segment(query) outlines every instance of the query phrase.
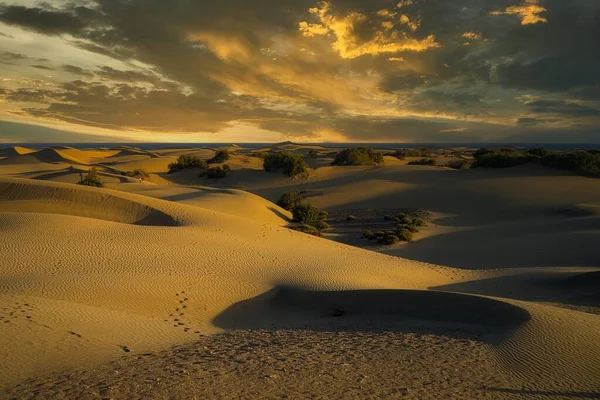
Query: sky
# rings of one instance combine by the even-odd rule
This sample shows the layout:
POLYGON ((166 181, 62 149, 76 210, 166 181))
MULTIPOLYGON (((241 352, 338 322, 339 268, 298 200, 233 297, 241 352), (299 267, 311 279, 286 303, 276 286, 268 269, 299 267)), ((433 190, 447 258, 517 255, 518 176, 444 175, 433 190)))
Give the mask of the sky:
POLYGON ((301 142, 454 142, 571 143, 600 141, 600 1, 594 0, 252 0, 56 0, 50 1, 14 0, 0 2, 0 142, 274 142, 286 140, 301 142))

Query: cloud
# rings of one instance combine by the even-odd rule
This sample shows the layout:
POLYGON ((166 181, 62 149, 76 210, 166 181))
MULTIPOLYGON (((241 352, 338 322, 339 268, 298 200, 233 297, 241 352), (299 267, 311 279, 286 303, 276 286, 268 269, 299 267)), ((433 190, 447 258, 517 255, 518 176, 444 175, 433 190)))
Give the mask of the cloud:
POLYGON ((521 20, 521 25, 526 25, 540 23, 545 23, 549 20, 539 15, 547 11, 547 9, 539 4, 539 0, 525 0, 525 3, 520 5, 507 7, 504 11, 493 11, 489 14, 494 15, 514 15, 518 16, 521 20))
POLYGON ((590 0, 539 3, 508 0, 464 0, 459 7, 454 0, 418 1, 354 0, 316 3, 312 0, 263 0, 259 3, 237 0, 218 2, 143 0, 96 0, 85 2, 62 2, 0 6, 0 21, 7 36, 0 36, 0 117, 19 115, 44 124, 57 123, 88 130, 101 127, 121 134, 135 132, 144 137, 177 137, 196 132, 211 138, 235 132, 316 140, 495 141, 520 135, 566 132, 586 138, 597 128, 600 79, 596 71, 600 58, 594 38, 600 36, 600 3, 590 0), (52 68, 51 73, 30 65, 52 68), (532 16, 546 20, 531 22, 532 16), (567 104, 552 103, 559 99, 567 104))
MULTIPOLYGON (((429 35, 421 39, 412 38, 405 32, 396 30, 390 31, 390 29, 379 30, 377 26, 372 24, 367 16, 358 12, 352 12, 343 16, 334 15, 332 5, 328 2, 324 1, 308 11, 318 19, 320 23, 310 23, 303 21, 299 22, 299 27, 304 36, 311 37, 331 34, 336 40, 330 45, 342 58, 351 59, 366 55, 376 55, 384 53, 415 52, 421 52, 433 48, 441 47, 436 41, 434 35, 429 35)), ((400 24, 405 24, 413 31, 418 28, 418 24, 410 20, 406 15, 401 15, 400 24)))

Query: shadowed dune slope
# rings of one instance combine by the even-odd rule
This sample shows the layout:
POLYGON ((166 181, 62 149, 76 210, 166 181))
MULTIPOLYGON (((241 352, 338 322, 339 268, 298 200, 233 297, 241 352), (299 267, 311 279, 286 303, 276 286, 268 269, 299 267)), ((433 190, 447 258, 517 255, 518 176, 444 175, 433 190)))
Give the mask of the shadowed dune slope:
POLYGON ((36 212, 82 216, 110 221, 144 225, 155 225, 170 226, 177 225, 177 221, 171 216, 147 205, 124 197, 118 192, 99 191, 95 188, 81 187, 65 184, 50 184, 46 182, 28 181, 6 178, 1 178, 0 183, 0 211, 7 212, 36 212))

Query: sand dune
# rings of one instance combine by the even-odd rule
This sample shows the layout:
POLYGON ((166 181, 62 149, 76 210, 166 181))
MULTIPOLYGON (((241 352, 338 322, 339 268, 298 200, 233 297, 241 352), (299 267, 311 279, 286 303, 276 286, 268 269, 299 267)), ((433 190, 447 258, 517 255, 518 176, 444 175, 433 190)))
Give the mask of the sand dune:
MULTIPOLYGON (((204 380, 204 389, 189 389, 200 384, 172 378, 193 395, 209 388, 225 397, 239 395, 224 386, 243 349, 229 340, 261 343, 269 332, 280 331, 287 339, 274 342, 265 356, 265 365, 304 365, 295 375, 309 382, 322 382, 299 348, 298 335, 341 351, 332 358, 315 347, 312 358, 333 365, 350 350, 361 360, 352 367, 371 375, 386 360, 373 358, 364 349, 374 346, 373 357, 385 348, 388 360, 412 366, 401 376, 435 376, 446 382, 436 365, 462 365, 462 372, 441 369, 462 379, 476 379, 482 385, 414 383, 413 397, 506 398, 524 393, 541 398, 561 398, 573 393, 593 398, 599 394, 600 316, 563 308, 591 305, 599 292, 595 279, 599 266, 593 250, 600 231, 598 207, 600 194, 597 181, 537 168, 519 168, 509 171, 456 171, 440 168, 393 165, 382 167, 321 167, 307 179, 296 180, 260 171, 242 153, 231 160, 234 171, 222 183, 252 191, 166 184, 139 183, 113 174, 126 166, 173 159, 190 149, 155 151, 163 157, 118 153, 129 149, 113 149, 79 154, 69 149, 46 149, 0 161, 0 173, 37 179, 0 178, 0 382, 9 397, 20 397, 36 386, 43 397, 56 397, 67 386, 72 397, 81 397, 91 375, 68 371, 97 369, 94 377, 113 383, 115 372, 107 362, 122 357, 120 369, 130 378, 110 384, 138 394, 132 370, 139 376, 177 364, 194 371, 198 340, 210 343, 213 358, 203 357, 203 371, 213 370, 225 380, 204 380), (370 251, 286 229, 291 214, 272 203, 285 191, 310 188, 309 202, 330 210, 415 207, 426 208, 440 216, 426 236, 415 243, 370 251), (104 177, 115 177, 104 190, 57 182, 78 174, 67 163, 78 158, 77 170, 97 165, 104 177), (10 163, 21 157, 32 157, 27 170, 10 163), (220 339, 198 337, 224 330, 235 330, 220 339), (280 361, 283 347, 298 352, 280 361), (220 353, 230 364, 219 364, 213 356, 220 353), (184 345, 176 352, 168 349, 175 344, 184 345), (367 347, 354 350, 356 341, 367 347)), ((263 370, 252 356, 266 351, 258 344, 245 356, 248 364, 234 370, 246 377, 263 370)), ((347 388, 357 377, 341 368, 327 368, 338 375, 324 392, 340 385, 347 388)), ((392 377, 373 386, 373 397, 390 397, 392 377)), ((286 379, 278 387, 290 387, 291 393, 303 393, 286 379)), ((167 175, 158 167, 157 179, 183 179, 167 175)), ((267 384, 254 390, 268 398, 267 384)), ((209 157, 213 150, 199 149, 191 151, 209 157)))

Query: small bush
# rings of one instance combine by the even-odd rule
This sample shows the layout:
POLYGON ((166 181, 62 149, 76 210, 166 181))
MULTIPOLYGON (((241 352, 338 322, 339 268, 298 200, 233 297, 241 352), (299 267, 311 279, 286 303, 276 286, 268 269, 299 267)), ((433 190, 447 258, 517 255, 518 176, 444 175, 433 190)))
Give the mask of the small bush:
POLYGON ((373 234, 375 234, 375 237, 379 238, 385 236, 385 232, 383 231, 377 231, 373 234))
POLYGON ((283 208, 287 210, 291 210, 295 205, 305 200, 306 191, 291 191, 293 192, 284 193, 277 202, 276 204, 283 208))
POLYGON ((209 179, 221 179, 226 177, 227 175, 227 171, 222 168, 218 166, 216 167, 207 169, 205 172, 205 176, 209 179))
POLYGON ((398 231, 399 230, 407 230, 413 233, 417 233, 418 232, 418 228, 415 225, 399 224, 397 226, 398 231))
POLYGON ((320 237, 322 236, 321 232, 319 232, 319 230, 313 226, 307 224, 303 224, 299 226, 294 226, 290 227, 290 229, 298 231, 315 236, 320 237))
POLYGON ((465 159, 455 159, 451 160, 446 163, 446 167, 459 170, 464 169, 468 169, 472 166, 472 161, 465 159))
POLYGON ((319 152, 317 150, 313 149, 312 149, 308 152, 308 156, 312 157, 316 157, 319 156, 319 152))
POLYGON ((123 172, 122 175, 130 177, 132 177, 144 180, 149 178, 149 174, 147 170, 143 169, 135 169, 135 170, 123 172))
POLYGON ((95 167, 92 167, 88 172, 88 174, 84 177, 80 172, 80 179, 77 183, 77 184, 87 186, 91 186, 100 188, 104 187, 104 185, 99 176, 95 167))
POLYGON ((352 222, 350 221, 355 221, 356 219, 356 217, 352 215, 349 215, 346 219, 346 220, 352 222))
POLYGON ((430 159, 432 158, 426 159, 428 158, 422 158, 424 159, 410 161, 408 164, 409 165, 420 165, 435 166, 436 164, 435 159, 430 159))
POLYGON ((209 161, 208 159, 208 164, 215 163, 222 163, 230 158, 231 154, 231 152, 227 149, 218 149, 213 157, 209 161))
POLYGON ((282 169, 284 174, 288 176, 293 177, 308 171, 308 166, 301 156, 297 154, 289 152, 277 152, 275 153, 268 153, 264 158, 264 162, 263 164, 264 170, 268 172, 275 171, 282 169))
POLYGON ((406 229, 399 229, 396 233, 399 240, 407 242, 412 242, 413 240, 413 233, 406 229))
POLYGON ((401 213, 396 216, 395 221, 401 224, 411 225, 413 224, 413 220, 412 219, 409 215, 405 213, 401 213))
POLYGON ((398 236, 394 235, 385 235, 383 241, 384 244, 388 245, 392 245, 397 243, 400 242, 400 238, 398 236))
POLYGON ((316 207, 306 202, 302 201, 294 205, 291 210, 292 212, 294 222, 311 223, 316 223, 323 219, 323 212, 316 207))
POLYGON ((424 227, 427 225, 424 219, 423 219, 419 217, 414 217, 412 220, 412 224, 417 227, 424 227))
POLYGON ((331 165, 343 166, 370 165, 379 165, 385 163, 382 154, 369 147, 359 147, 353 148, 345 149, 338 153, 331 165))
POLYGON ((377 237, 373 231, 369 230, 364 230, 362 234, 362 238, 369 240, 372 240, 376 238, 377 237))
POLYGON ((317 229, 322 230, 330 228, 330 226, 326 221, 322 220, 321 220, 314 224, 314 225, 317 229))
POLYGON ((207 168, 207 162, 196 156, 192 155, 180 155, 176 163, 172 163, 168 165, 169 170, 168 173, 172 173, 183 169, 192 168, 200 168, 204 169, 207 168))

